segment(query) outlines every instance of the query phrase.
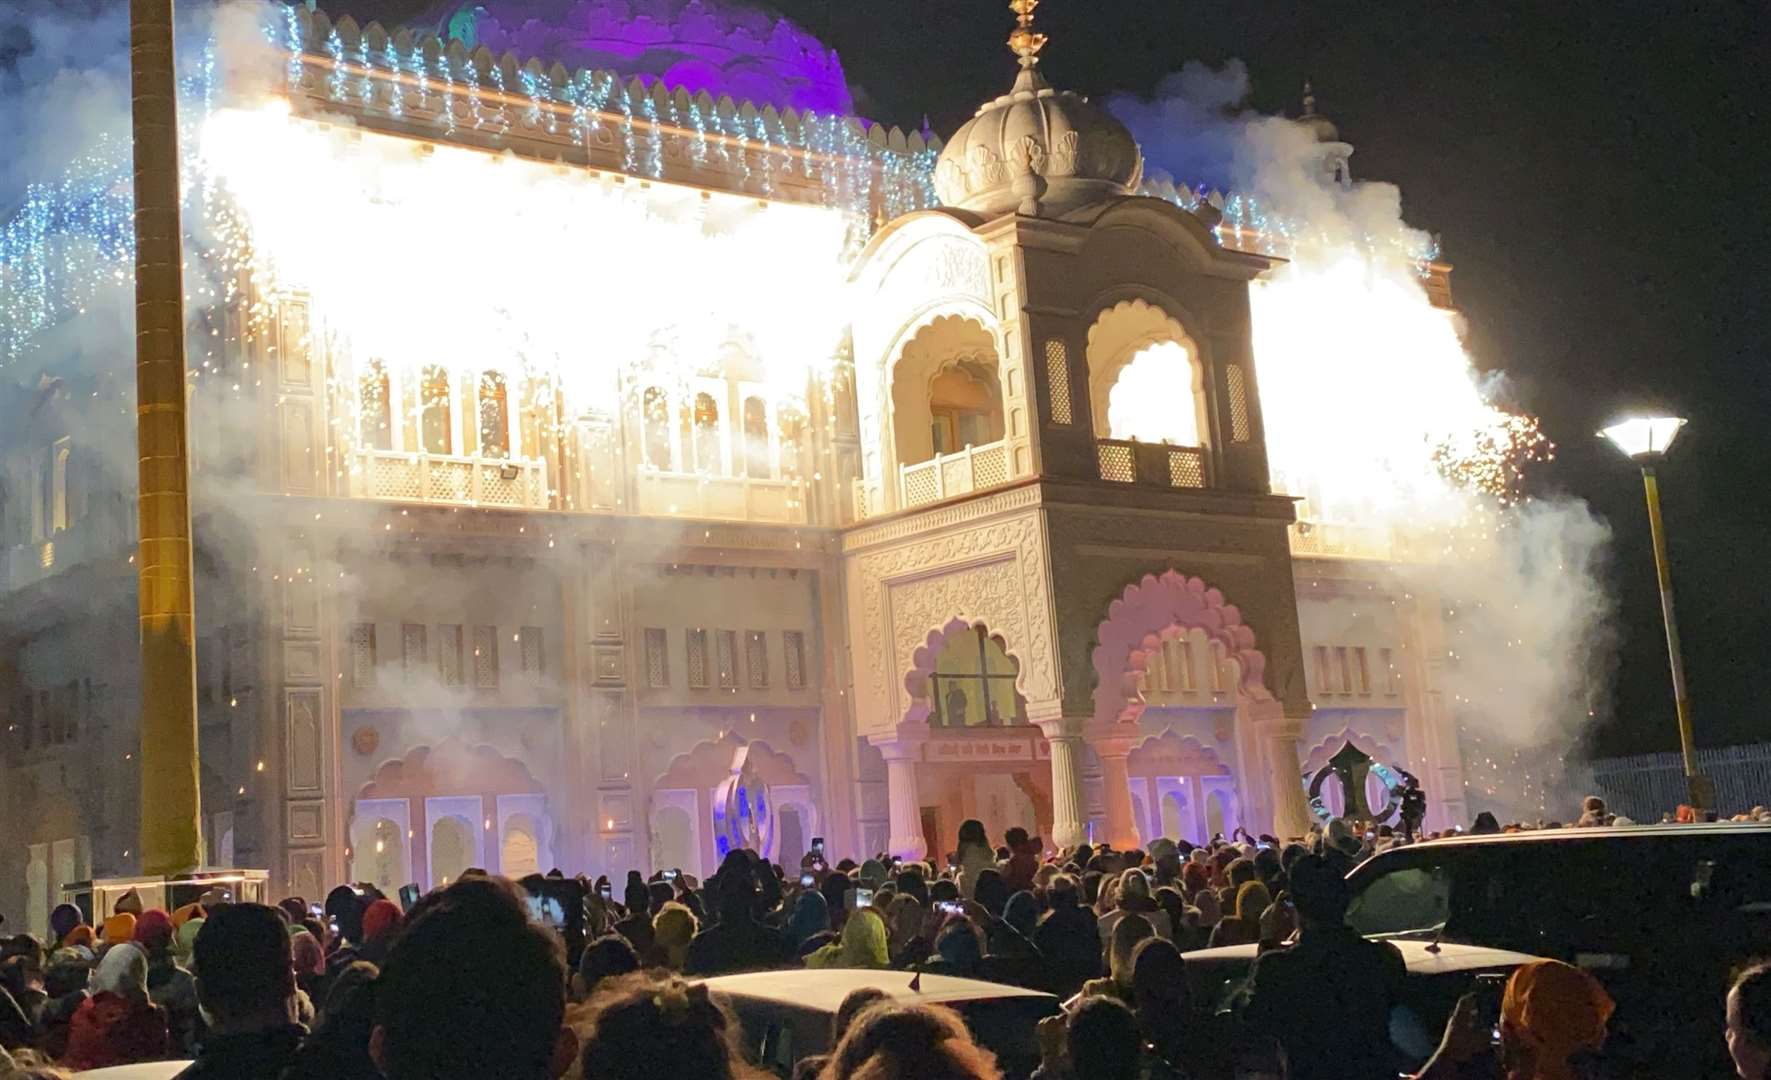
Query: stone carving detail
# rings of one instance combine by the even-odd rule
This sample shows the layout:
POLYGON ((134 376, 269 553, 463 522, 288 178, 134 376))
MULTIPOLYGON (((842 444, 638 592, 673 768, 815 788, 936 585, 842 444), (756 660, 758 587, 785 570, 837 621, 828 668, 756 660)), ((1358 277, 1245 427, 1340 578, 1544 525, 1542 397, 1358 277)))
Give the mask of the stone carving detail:
POLYGON ((1058 685, 1049 584, 1040 518, 1031 514, 905 544, 858 560, 862 611, 866 627, 884 637, 869 647, 865 671, 870 700, 891 709, 894 725, 906 715, 901 678, 915 668, 915 650, 925 645, 929 634, 956 617, 979 620, 1002 637, 1021 664, 1018 688, 1031 702, 1056 698, 1058 685))
MULTIPOLYGON (((1029 134, 1021 137, 1012 147, 1013 158, 1021 172, 1030 172, 1045 175, 1047 155, 1044 146, 1037 137, 1029 134)), ((1074 135, 1074 131, 1065 134, 1074 135)))

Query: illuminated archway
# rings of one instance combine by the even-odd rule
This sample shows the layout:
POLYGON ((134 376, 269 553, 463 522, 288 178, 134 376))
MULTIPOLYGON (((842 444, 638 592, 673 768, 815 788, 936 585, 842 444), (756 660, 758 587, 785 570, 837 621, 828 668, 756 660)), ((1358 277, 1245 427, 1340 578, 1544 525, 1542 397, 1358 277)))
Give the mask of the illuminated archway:
POLYGON ((1175 316, 1141 298, 1122 301, 1100 312, 1089 329, 1086 355, 1091 414, 1097 438, 1131 439, 1191 446, 1206 445, 1210 428, 1204 369, 1198 346, 1175 316))
POLYGON ((997 374, 998 358, 994 335, 978 320, 957 315, 942 315, 922 327, 903 346, 890 369, 890 434, 896 465, 910 465, 929 460, 938 452, 955 452, 967 444, 982 445, 1003 438, 1003 400, 997 374))

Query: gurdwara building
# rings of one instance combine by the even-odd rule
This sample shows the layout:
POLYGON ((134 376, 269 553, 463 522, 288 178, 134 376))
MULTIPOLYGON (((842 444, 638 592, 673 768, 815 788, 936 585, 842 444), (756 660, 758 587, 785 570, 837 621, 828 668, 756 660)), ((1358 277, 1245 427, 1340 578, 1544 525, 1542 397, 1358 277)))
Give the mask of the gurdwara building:
MULTIPOLYGON (((946 853, 962 819, 1029 827, 1057 844, 1251 831, 1296 835, 1325 812, 1386 810, 1385 771, 1330 765, 1365 758, 1419 775, 1432 797, 1429 827, 1465 818, 1456 733, 1438 687, 1442 629, 1432 596, 1397 585, 1393 551, 1356 523, 1321 519, 1303 491, 1277 491, 1269 468, 1249 288, 1280 263, 1260 229, 1220 197, 1146 183, 1139 144, 1104 108, 1048 84, 1026 25, 1003 93, 945 140, 856 121, 837 55, 793 24, 704 0, 488 0, 394 31, 297 6, 272 37, 282 75, 252 107, 216 108, 187 140, 205 178, 187 216, 211 268, 191 293, 203 813, 213 863, 270 869, 274 893, 316 897, 341 880, 438 885, 474 865, 508 873, 709 870, 736 844, 794 866, 817 836, 832 855, 946 853)), ((39 370, 12 371, 0 506, 0 907, 41 928, 63 882, 132 872, 139 816, 132 428, 126 327, 109 370, 44 326, 39 370)), ((1313 113, 1328 182, 1345 181, 1348 147, 1313 113)), ((1447 266, 1432 264, 1427 291, 1449 309, 1447 266)))

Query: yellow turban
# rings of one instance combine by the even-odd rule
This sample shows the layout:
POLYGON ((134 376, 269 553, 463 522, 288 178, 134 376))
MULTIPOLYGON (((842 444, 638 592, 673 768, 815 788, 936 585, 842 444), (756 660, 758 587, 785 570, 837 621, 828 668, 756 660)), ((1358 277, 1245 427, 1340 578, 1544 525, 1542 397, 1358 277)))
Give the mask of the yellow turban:
POLYGON ((1575 1080, 1568 1058, 1582 1049, 1597 1050, 1604 1044, 1607 1023, 1615 1007, 1609 995, 1590 974, 1560 961, 1547 960, 1520 966, 1509 979, 1502 1002, 1501 1017, 1508 1031, 1533 1047, 1537 1055, 1535 1076, 1541 1080, 1575 1080))
POLYGON ((132 941, 136 920, 136 916, 127 912, 120 912, 105 920, 102 927, 102 938, 105 943, 112 944, 132 941))

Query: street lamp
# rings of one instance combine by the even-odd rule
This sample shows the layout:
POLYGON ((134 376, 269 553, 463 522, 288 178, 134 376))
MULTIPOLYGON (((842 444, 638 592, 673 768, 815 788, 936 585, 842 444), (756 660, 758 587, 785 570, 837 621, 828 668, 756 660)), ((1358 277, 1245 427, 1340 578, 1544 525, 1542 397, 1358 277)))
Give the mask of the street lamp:
POLYGON ((1659 496, 1656 466, 1666 455, 1686 421, 1683 417, 1640 416, 1622 419, 1602 429, 1599 433, 1639 466, 1643 475, 1674 693, 1684 771, 1692 806, 1699 810, 1711 808, 1714 800, 1710 782, 1697 771, 1687 689, 1674 611, 1674 603, 1659 496))

